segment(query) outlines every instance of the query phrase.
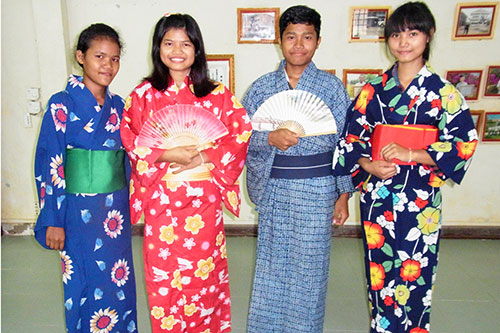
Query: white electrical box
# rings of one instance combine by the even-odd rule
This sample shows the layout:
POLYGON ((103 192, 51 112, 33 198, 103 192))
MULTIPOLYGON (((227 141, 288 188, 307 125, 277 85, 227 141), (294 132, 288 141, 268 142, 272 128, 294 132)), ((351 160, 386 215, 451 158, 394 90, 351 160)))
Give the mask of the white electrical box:
POLYGON ((39 88, 28 88, 26 91, 26 98, 31 101, 35 101, 39 99, 40 97, 39 88))
POLYGON ((41 112, 41 103, 38 101, 32 101, 28 102, 28 110, 29 114, 35 115, 41 112))

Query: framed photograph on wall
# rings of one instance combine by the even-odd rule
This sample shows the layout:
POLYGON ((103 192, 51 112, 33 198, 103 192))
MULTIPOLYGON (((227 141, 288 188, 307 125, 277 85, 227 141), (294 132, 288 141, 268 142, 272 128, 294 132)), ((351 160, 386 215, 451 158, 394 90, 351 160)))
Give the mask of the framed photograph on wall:
POLYGON ((479 137, 481 138, 481 133, 483 128, 484 112, 483 110, 470 110, 470 113, 474 122, 475 127, 479 137))
POLYGON ((486 80, 484 92, 484 96, 487 96, 500 97, 500 66, 489 66, 487 72, 486 76, 486 80))
POLYGON ((487 141, 500 142, 500 112, 485 112, 484 127, 482 140, 487 141))
POLYGON ((479 95, 481 79, 482 75, 482 70, 459 70, 455 71, 447 71, 446 75, 446 79, 452 83, 462 94, 466 100, 477 100, 479 95))
POLYGON ((212 80, 220 82, 224 84, 233 94, 235 93, 234 70, 234 54, 214 54, 212 55, 207 55, 208 76, 212 80))
POLYGON ((278 43, 279 33, 279 16, 280 8, 237 8, 238 34, 237 43, 278 43))
POLYGON ((458 3, 456 11, 454 26, 452 40, 466 39, 492 39, 493 37, 496 20, 498 2, 471 2, 469 3, 458 3))
POLYGON ((365 6, 361 7, 355 6, 357 7, 350 7, 350 36, 349 41, 354 42, 375 42, 384 41, 384 28, 390 12, 391 8, 390 6, 365 6))
POLYGON ((343 69, 343 82, 351 99, 353 99, 358 95, 362 88, 367 82, 381 74, 382 74, 383 70, 381 69, 343 69))

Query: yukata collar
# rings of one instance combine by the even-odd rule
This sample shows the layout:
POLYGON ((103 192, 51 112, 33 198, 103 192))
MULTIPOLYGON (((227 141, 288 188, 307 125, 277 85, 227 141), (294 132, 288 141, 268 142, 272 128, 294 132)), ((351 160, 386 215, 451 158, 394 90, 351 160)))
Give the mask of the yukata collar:
POLYGON ((169 92, 173 92, 177 94, 181 91, 189 87, 189 89, 194 95, 194 87, 191 79, 189 75, 186 75, 183 82, 182 86, 179 88, 176 84, 172 77, 169 77, 169 80, 167 90, 169 92))
MULTIPOLYGON (((84 101, 87 106, 94 106, 94 107, 98 113, 103 106, 100 106, 91 91, 87 88, 83 82, 83 77, 75 74, 71 74, 68 80, 68 83, 66 87, 66 91, 71 94, 84 101)), ((108 87, 106 87, 105 98, 105 104, 111 99, 112 95, 108 87)))
MULTIPOLYGON (((318 70, 312 60, 310 62, 304 70, 300 77, 296 87, 295 89, 300 89, 301 85, 301 82, 311 75, 318 70)), ((286 59, 283 59, 280 63, 278 70, 278 72, 282 73, 283 74, 282 79, 286 80, 286 85, 290 88, 288 89, 293 89, 289 83, 289 79, 287 74, 286 71, 286 59)))
MULTIPOLYGON (((412 81, 422 76, 426 77, 430 75, 435 73, 435 72, 428 62, 426 62, 419 71, 416 75, 414 79, 412 81)), ((391 74, 393 77, 395 81, 397 86, 401 88, 402 86, 399 79, 398 74, 398 66, 399 66, 398 62, 395 62, 391 70, 391 74)))

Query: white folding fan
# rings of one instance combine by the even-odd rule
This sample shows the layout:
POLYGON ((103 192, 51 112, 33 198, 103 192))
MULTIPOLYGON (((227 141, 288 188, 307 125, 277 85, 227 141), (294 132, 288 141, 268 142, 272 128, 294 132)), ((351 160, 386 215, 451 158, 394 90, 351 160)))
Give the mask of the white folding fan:
POLYGON ((141 129, 137 141, 137 145, 153 148, 169 149, 180 146, 194 145, 200 147, 226 135, 228 131, 224 124, 212 113, 199 106, 180 104, 168 106, 152 114, 152 116, 146 120, 141 129))
POLYGON ((269 98, 258 108, 251 121, 254 130, 261 131, 272 131, 281 128, 286 128, 297 133, 301 136, 311 136, 337 133, 337 128, 335 120, 329 108, 323 100, 311 93, 301 90, 287 90, 277 93, 269 98))

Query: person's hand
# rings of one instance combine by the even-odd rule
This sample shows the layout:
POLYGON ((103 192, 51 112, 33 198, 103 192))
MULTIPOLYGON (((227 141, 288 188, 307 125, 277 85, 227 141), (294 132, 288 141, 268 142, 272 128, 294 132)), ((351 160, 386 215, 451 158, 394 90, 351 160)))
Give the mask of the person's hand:
POLYGON ((296 145, 299 141, 298 134, 285 128, 281 128, 273 131, 269 133, 268 138, 268 143, 272 146, 274 146, 283 151, 285 151, 292 146, 296 145))
POLYGON ((62 251, 64 247, 65 239, 65 232, 64 228, 58 227, 47 227, 46 236, 46 244, 49 248, 62 251))
POLYGON ((363 169, 369 173, 383 180, 387 179, 396 175, 397 171, 396 165, 394 163, 383 160, 372 161, 367 158, 362 157, 364 158, 360 158, 358 162, 363 169))
POLYGON ((189 146, 183 146, 177 147, 170 149, 164 151, 162 155, 158 158, 156 162, 169 162, 184 165, 188 165, 193 162, 193 160, 199 153, 195 145, 189 146))
POLYGON ((409 162, 410 160, 410 150, 394 142, 391 142, 385 146, 381 149, 380 154, 382 158, 383 159, 390 162, 394 159, 398 159, 401 161, 405 162, 409 162))
POLYGON ((208 155, 202 152, 198 152, 196 156, 192 158, 191 162, 185 165, 184 164, 172 163, 170 164, 169 168, 173 170, 173 174, 177 174, 182 172, 186 170, 194 168, 204 163, 205 163, 209 162, 208 157, 208 155), (203 153, 203 158, 202 156, 203 153))
POLYGON ((335 225, 342 226, 345 222, 349 216, 348 205, 349 193, 342 193, 338 198, 335 204, 334 209, 334 214, 332 224, 335 225))

